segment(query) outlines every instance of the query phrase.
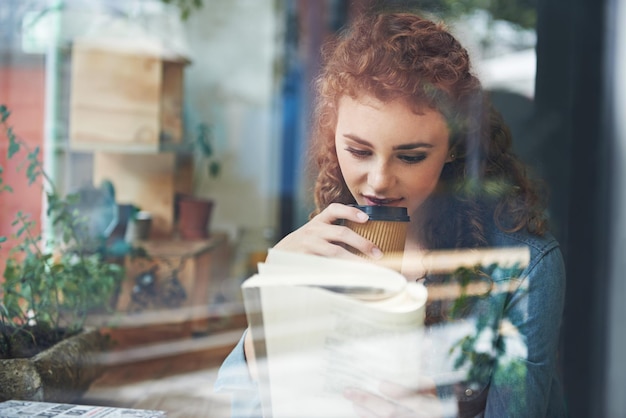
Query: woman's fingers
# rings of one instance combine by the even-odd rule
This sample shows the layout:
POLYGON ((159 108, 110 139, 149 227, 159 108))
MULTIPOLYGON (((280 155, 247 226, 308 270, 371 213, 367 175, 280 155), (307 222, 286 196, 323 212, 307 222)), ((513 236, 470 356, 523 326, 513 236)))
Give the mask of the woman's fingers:
POLYGON ((337 258, 360 259, 357 255, 349 251, 346 246, 350 246, 374 258, 379 258, 380 251, 369 241, 344 226, 323 224, 316 225, 314 220, 308 224, 293 232, 287 236, 276 245, 275 248, 284 250, 308 253, 323 256, 337 258))
POLYGON ((378 259, 382 257, 382 252, 370 241, 364 238, 346 226, 338 225, 332 225, 328 228, 324 228, 321 232, 325 240, 338 244, 344 248, 348 246, 374 259, 378 259))
POLYGON ((441 417, 443 411, 441 402, 430 388, 425 391, 416 392, 395 384, 388 382, 380 385, 382 397, 359 389, 353 388, 346 389, 344 396, 348 399, 353 402, 353 406, 359 417, 377 417, 412 418, 425 417, 432 418, 441 417))
MULTIPOLYGON (((338 244, 343 247, 348 246, 372 258, 377 259, 382 258, 382 252, 370 241, 362 237, 350 229, 341 225, 337 225, 337 221, 342 220, 347 220, 358 223, 364 223, 369 219, 368 215, 355 207, 334 203, 329 206, 312 220, 322 224, 330 226, 330 228, 325 228, 320 232, 325 240, 334 244, 338 244)), ((345 251, 339 251, 335 254, 323 254, 331 256, 345 255, 345 251)))
POLYGON ((275 246, 275 248, 284 250, 302 252, 331 257, 355 259, 360 258, 347 249, 351 247, 374 259, 382 258, 382 252, 371 242, 345 226, 336 224, 339 219, 346 219, 355 222, 366 222, 368 218, 367 214, 354 207, 333 203, 302 227, 288 235, 275 246))
POLYGON ((419 380, 418 389, 416 390, 410 389, 401 385, 388 381, 382 381, 379 386, 379 389, 383 395, 387 396, 393 399, 398 399, 409 398, 415 394, 437 396, 436 386, 433 380, 422 376, 419 380))
POLYGON ((353 402, 353 406, 359 417, 395 417, 397 405, 371 393, 355 388, 349 388, 344 391, 344 396, 348 399, 353 402))
POLYGON ((322 222, 331 224, 341 219, 349 220, 354 222, 363 223, 367 221, 369 217, 366 213, 354 207, 337 203, 332 203, 312 219, 318 219, 322 222))

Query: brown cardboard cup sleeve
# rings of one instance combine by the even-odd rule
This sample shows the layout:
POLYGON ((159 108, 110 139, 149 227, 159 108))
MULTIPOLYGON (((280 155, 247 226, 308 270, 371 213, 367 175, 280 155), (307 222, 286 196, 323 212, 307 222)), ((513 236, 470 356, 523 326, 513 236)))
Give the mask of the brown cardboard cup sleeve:
MULTIPOLYGON (((340 223, 353 230, 360 235, 375 243, 385 256, 396 255, 401 254, 404 250, 407 230, 410 218, 407 214, 407 209, 403 207, 379 206, 354 206, 368 214, 369 220, 364 223, 360 223, 344 220, 340 223)), ((362 255, 364 255, 353 248, 349 248, 352 252, 362 255)))

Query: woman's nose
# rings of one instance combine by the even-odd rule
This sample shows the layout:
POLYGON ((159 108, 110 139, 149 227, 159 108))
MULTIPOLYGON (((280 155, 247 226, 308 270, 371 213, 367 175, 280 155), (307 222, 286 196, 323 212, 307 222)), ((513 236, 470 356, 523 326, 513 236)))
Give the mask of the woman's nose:
POLYGON ((381 162, 373 166, 368 175, 368 183, 371 188, 376 192, 383 192, 390 188, 393 184, 395 178, 391 169, 386 162, 381 162))

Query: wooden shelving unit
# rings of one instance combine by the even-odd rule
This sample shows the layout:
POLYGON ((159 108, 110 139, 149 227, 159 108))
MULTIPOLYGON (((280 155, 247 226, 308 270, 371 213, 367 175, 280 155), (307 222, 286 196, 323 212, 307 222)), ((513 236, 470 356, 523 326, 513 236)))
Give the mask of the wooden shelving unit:
POLYGON ((125 42, 86 38, 75 40, 72 48, 69 111, 69 141, 71 150, 93 153, 93 181, 96 188, 105 180, 111 181, 115 189, 117 202, 134 205, 152 214, 151 238, 171 238, 175 232, 174 217, 175 194, 192 194, 193 161, 186 155, 188 148, 184 140, 183 107, 184 67, 190 62, 187 58, 168 51, 156 40, 151 43, 145 39, 135 45, 131 38, 125 42))

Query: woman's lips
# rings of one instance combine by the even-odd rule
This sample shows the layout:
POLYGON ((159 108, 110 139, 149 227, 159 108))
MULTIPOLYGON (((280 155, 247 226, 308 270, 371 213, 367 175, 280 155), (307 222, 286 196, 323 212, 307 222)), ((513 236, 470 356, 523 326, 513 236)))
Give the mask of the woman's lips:
POLYGON ((363 196, 365 200, 367 205, 378 206, 383 206, 381 205, 390 206, 400 202, 403 198, 381 198, 370 196, 363 196))

